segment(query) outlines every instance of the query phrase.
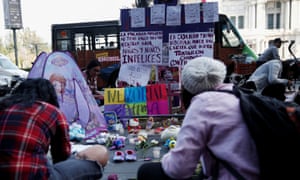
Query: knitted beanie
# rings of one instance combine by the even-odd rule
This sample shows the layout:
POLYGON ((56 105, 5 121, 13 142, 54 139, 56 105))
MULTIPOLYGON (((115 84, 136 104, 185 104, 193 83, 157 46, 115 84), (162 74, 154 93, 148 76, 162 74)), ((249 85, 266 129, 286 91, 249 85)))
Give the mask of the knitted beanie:
POLYGON ((192 94, 197 94, 203 91, 213 89, 217 86, 223 82, 226 76, 226 67, 224 63, 218 60, 213 59, 208 57, 197 57, 197 58, 190 60, 184 67, 182 73, 182 84, 185 89, 192 94))

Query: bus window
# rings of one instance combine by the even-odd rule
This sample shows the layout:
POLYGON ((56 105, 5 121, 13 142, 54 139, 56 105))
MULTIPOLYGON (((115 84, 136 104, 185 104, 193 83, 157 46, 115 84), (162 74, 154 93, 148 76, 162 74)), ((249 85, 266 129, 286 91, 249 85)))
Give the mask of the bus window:
POLYGON ((117 48, 118 46, 118 35, 116 34, 109 34, 108 37, 107 41, 109 42, 109 48, 117 48))
POLYGON ((60 30, 56 32, 56 37, 57 41, 56 42, 56 46, 59 48, 57 49, 64 50, 71 50, 71 32, 68 30, 60 30))
POLYGON ((107 35, 96 35, 95 38, 95 48, 98 49, 117 48, 118 46, 118 38, 117 40, 118 35, 116 34, 109 34, 107 35))
POLYGON ((74 41, 75 39, 74 45, 75 43, 75 49, 78 50, 85 50, 85 46, 84 41, 85 43, 84 38, 84 34, 82 33, 76 33, 74 36, 74 41))
POLYGON ((106 45, 106 39, 104 35, 99 34, 95 36, 95 49, 104 49, 106 45))
POLYGON ((57 40, 57 45, 58 49, 59 49, 63 51, 71 50, 71 41, 69 40, 57 40))
POLYGON ((86 34, 84 37, 84 40, 85 44, 84 42, 85 48, 85 50, 93 50, 94 48, 93 47, 93 43, 92 45, 93 41, 93 37, 90 35, 86 34))

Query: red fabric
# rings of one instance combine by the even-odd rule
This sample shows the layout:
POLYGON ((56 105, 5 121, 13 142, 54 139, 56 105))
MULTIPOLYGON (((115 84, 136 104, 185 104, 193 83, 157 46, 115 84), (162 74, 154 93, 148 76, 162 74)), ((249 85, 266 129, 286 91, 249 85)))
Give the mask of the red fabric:
POLYGON ((167 100, 168 98, 166 87, 166 84, 152 84, 154 85, 150 85, 146 86, 146 91, 147 101, 151 101, 152 103, 152 101, 167 100))

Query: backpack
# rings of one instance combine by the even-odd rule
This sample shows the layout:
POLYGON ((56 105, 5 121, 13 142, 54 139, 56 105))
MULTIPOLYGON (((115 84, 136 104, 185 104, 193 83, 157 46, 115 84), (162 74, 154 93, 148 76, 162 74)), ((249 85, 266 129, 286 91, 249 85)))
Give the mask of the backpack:
MULTIPOLYGON (((283 179, 300 179, 299 162, 300 164, 300 107, 294 104, 281 101, 276 99, 261 95, 255 92, 243 89, 237 86, 235 86, 232 91, 222 90, 216 90, 219 91, 231 93, 240 99, 240 107, 246 124, 249 130, 251 136, 255 142, 259 160, 260 172, 260 179, 266 180, 283 179)), ((238 172, 232 174, 239 179, 236 175, 238 172)), ((221 163, 223 164, 222 159, 221 163)))

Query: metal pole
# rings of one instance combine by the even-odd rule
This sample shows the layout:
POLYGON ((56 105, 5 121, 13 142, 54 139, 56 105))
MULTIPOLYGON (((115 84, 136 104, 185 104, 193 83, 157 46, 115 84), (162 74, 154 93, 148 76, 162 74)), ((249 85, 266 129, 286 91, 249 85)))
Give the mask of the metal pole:
POLYGON ((34 44, 35 47, 36 57, 38 56, 38 44, 34 44))
POLYGON ((13 30, 13 36, 14 44, 15 56, 15 60, 17 67, 18 65, 18 54, 17 45, 16 30, 15 28, 11 29, 13 30))

